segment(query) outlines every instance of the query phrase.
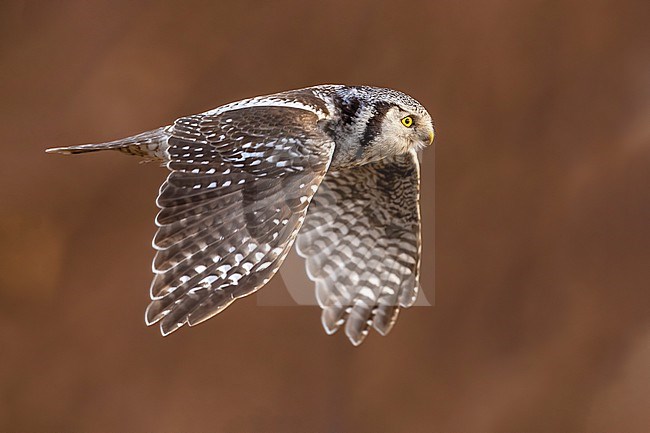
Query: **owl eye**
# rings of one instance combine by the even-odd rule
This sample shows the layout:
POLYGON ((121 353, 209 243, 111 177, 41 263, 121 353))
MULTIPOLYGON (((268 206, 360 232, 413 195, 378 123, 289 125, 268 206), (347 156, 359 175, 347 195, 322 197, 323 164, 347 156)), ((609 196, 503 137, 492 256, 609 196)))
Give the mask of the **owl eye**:
POLYGON ((402 117, 401 122, 405 127, 410 128, 413 124, 413 119, 411 116, 407 116, 403 118, 402 117))

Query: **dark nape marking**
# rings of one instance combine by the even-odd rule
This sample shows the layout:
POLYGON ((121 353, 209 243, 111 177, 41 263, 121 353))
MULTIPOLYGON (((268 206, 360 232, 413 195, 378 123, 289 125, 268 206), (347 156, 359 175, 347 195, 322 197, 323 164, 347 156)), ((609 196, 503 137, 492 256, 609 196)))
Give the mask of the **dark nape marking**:
POLYGON ((361 107, 360 100, 356 97, 341 98, 340 96, 336 96, 336 105, 340 107, 340 122, 344 125, 352 125, 355 121, 355 119, 361 107))
POLYGON ((364 147, 368 146, 381 131, 381 123, 387 111, 395 105, 387 102, 380 101, 375 103, 375 114, 368 120, 365 131, 360 144, 364 147))

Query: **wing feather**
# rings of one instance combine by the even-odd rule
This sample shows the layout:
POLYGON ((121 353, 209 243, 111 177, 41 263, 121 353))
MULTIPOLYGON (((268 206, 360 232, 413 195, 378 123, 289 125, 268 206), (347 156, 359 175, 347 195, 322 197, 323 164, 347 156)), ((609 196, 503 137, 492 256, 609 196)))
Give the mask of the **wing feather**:
POLYGON ((327 174, 312 204, 296 244, 298 253, 305 258, 308 276, 315 282, 317 299, 322 308, 322 323, 328 333, 335 333, 344 323, 346 336, 356 345, 362 342, 371 326, 384 335, 390 331, 397 317, 400 307, 408 307, 414 302, 419 288, 420 237, 419 188, 419 163, 415 151, 349 170, 333 172, 327 174))
POLYGON ((155 275, 150 289, 152 301, 146 312, 146 320, 149 325, 159 322, 161 331, 165 335, 188 323, 193 326, 220 312, 236 299, 255 292, 274 275, 290 248, 303 222, 310 202, 329 166, 334 148, 333 141, 317 127, 318 115, 305 109, 280 107, 254 107, 180 119, 169 131, 172 135, 169 141, 170 174, 161 188, 157 202, 160 209, 156 222, 159 228, 152 243, 157 250, 153 263, 155 275))

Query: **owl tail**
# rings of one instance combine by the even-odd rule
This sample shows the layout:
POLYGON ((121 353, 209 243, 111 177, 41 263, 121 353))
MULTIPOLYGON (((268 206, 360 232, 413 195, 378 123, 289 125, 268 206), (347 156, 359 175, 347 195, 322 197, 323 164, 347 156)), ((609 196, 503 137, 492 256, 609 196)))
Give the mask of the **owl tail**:
POLYGON ((115 150, 132 155, 144 157, 152 159, 164 159, 164 152, 168 146, 167 141, 169 135, 165 132, 165 128, 162 127, 155 130, 148 131, 131 137, 109 142, 94 144, 88 144, 65 147, 59 147, 46 149, 46 153, 72 154, 76 154, 107 150, 115 150))

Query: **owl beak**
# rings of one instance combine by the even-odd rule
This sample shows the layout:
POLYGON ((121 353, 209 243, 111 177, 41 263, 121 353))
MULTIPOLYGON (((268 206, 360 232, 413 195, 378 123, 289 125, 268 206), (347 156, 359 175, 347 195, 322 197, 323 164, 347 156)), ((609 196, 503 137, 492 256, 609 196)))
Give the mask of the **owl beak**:
POLYGON ((426 129, 428 130, 423 131, 422 138, 422 142, 427 143, 427 145, 431 145, 433 143, 435 134, 433 129, 431 128, 426 129))

